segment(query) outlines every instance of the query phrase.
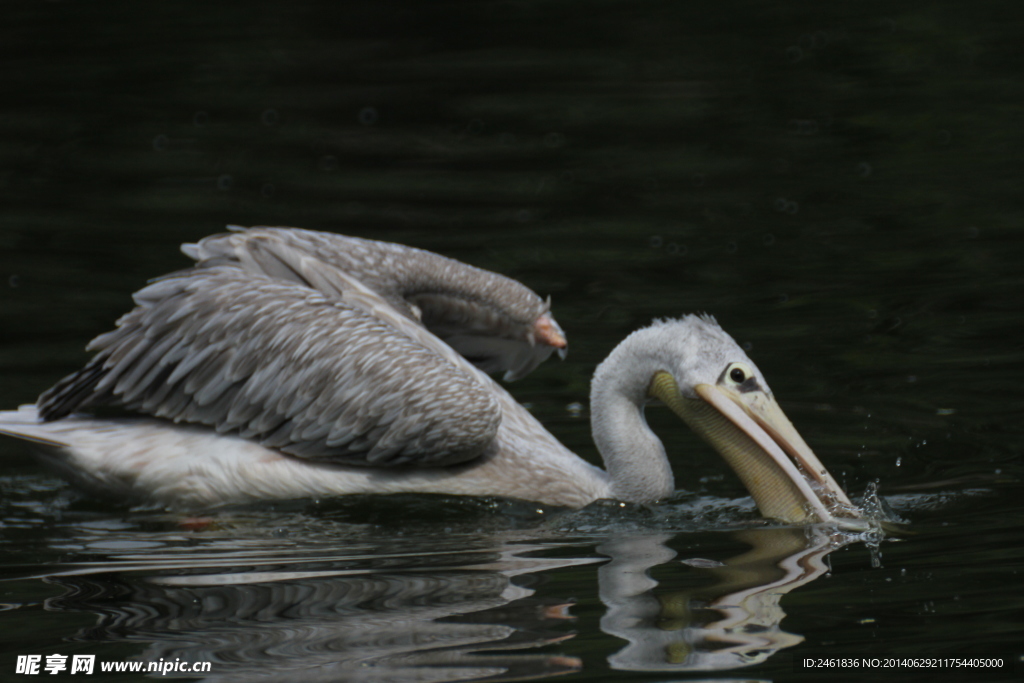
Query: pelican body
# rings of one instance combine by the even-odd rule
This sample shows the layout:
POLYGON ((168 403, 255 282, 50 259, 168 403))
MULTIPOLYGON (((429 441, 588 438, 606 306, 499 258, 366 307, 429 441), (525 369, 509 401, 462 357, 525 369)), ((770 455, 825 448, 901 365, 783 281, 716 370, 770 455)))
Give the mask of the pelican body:
POLYGON ((175 508, 200 508, 261 500, 416 492, 515 498, 577 508, 602 498, 647 504, 671 496, 676 486, 665 448, 644 421, 643 407, 653 399, 663 402, 704 437, 736 471, 765 516, 796 524, 859 517, 859 513, 783 414, 755 365, 711 317, 693 315, 657 322, 628 336, 595 371, 591 395, 592 428, 606 469, 593 466, 566 449, 488 373, 504 371, 506 381, 521 377, 568 344, 546 301, 514 280, 411 247, 307 230, 241 227, 182 247, 195 266, 157 279, 134 295, 136 307, 87 347, 97 353, 87 365, 42 394, 35 405, 0 413, 0 432, 41 445, 44 458, 71 480, 100 494, 175 508), (103 418, 88 412, 113 405, 130 415, 103 418))

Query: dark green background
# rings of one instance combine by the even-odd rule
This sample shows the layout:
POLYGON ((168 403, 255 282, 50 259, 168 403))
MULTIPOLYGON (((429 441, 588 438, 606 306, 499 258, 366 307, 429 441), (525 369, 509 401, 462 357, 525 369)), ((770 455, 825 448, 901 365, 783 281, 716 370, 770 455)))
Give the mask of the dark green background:
MULTIPOLYGON (((750 349, 794 423, 838 477, 856 496, 877 479, 884 493, 919 496, 900 510, 928 540, 897 543, 888 568, 921 570, 894 595, 861 553, 850 559, 852 586, 819 585, 822 603, 801 602, 805 620, 864 598, 871 614, 899 616, 837 650, 855 654, 868 647, 1004 649, 1020 643, 1021 524, 1024 249, 1021 157, 1024 150, 1024 10, 1016 3, 850 2, 257 2, 38 2, 6 5, 0 41, 0 406, 12 409, 85 361, 84 342, 109 328, 147 278, 187 265, 176 247, 232 224, 299 225, 416 245, 516 277, 546 297, 571 341, 568 361, 548 363, 511 389, 571 448, 596 461, 586 424, 566 406, 585 402, 592 368, 624 335, 655 317, 707 310, 750 349), (937 614, 922 606, 960 591, 968 596, 937 614)), ((27 447, 2 441, 7 576, 67 561, 52 540, 67 532, 65 491, 31 461, 27 447)), ((744 495, 721 463, 671 417, 650 415, 673 456, 680 488, 729 498, 744 495)), ((593 680, 619 680, 600 663, 616 645, 599 641, 594 623, 573 645, 593 680)), ((35 608, 22 607, 44 635, 6 636, 11 654, 70 633, 41 626, 35 608)), ((21 581, 3 600, 28 605, 40 586, 21 581)), ((792 676, 787 661, 754 675, 792 676)), ((126 514, 94 502, 102 519, 126 514)))

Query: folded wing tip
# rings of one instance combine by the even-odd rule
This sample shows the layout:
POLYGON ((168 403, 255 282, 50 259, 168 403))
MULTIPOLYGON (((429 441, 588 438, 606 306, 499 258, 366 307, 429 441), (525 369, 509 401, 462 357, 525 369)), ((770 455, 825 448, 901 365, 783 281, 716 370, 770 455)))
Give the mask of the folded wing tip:
POLYGON ((535 341, 552 347, 559 350, 566 350, 568 346, 567 340, 562 330, 556 321, 548 313, 544 313, 535 322, 533 328, 533 337, 535 341))

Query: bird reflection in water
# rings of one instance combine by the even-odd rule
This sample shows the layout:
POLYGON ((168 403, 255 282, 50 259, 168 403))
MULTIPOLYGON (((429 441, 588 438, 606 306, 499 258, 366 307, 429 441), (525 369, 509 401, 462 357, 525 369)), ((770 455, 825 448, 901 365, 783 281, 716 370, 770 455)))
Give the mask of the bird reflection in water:
MULTIPOLYGON (((368 553, 366 544, 350 554, 329 549, 286 553, 260 541, 245 550, 229 539, 201 549, 144 546, 44 578, 65 588, 66 594, 46 602, 50 610, 96 613, 100 622, 70 638, 99 642, 148 642, 136 659, 147 661, 213 662, 210 681, 274 680, 445 681, 541 679, 582 670, 584 662, 573 653, 573 599, 543 587, 543 577, 598 562, 599 595, 605 610, 600 626, 605 633, 628 642, 624 648, 609 641, 606 658, 613 669, 641 671, 727 670, 756 664, 804 639, 781 628, 783 595, 825 573, 824 556, 857 537, 821 525, 801 528, 760 528, 731 532, 751 549, 724 562, 679 560, 667 543, 680 544, 671 534, 629 532, 567 543, 531 537, 532 532, 505 532, 466 540, 425 557, 422 548, 368 553), (673 577, 659 588, 649 572, 667 564, 673 577), (712 581, 698 588, 672 589, 677 579, 689 584, 698 573, 712 581)), ((83 548, 132 547, 131 538, 97 541, 93 529, 83 548)))
POLYGON ((721 562, 702 560, 683 561, 711 580, 700 587, 654 596, 655 583, 648 570, 671 561, 676 553, 664 544, 672 537, 659 535, 613 538, 597 548, 613 559, 599 570, 601 598, 608 609, 601 629, 630 643, 608 659, 614 669, 646 671, 663 670, 726 670, 762 663, 778 651, 802 643, 804 637, 783 630, 780 625, 785 615, 779 600, 788 593, 828 572, 824 560, 828 553, 855 540, 850 535, 820 526, 813 527, 748 529, 732 533, 734 538, 750 546, 748 551, 721 562))

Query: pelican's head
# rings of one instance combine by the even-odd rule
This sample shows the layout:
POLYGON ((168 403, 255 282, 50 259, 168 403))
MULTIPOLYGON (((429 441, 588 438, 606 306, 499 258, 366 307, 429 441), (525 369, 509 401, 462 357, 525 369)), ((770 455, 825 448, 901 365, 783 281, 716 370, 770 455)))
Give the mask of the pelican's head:
POLYGON ((633 370, 642 370, 637 380, 646 386, 633 385, 646 395, 633 397, 633 401, 659 399, 718 451, 740 478, 765 516, 792 523, 824 522, 861 515, 792 425, 779 406, 760 371, 741 348, 710 316, 690 315, 678 320, 660 321, 635 333, 621 345, 641 349, 644 360, 633 370))

